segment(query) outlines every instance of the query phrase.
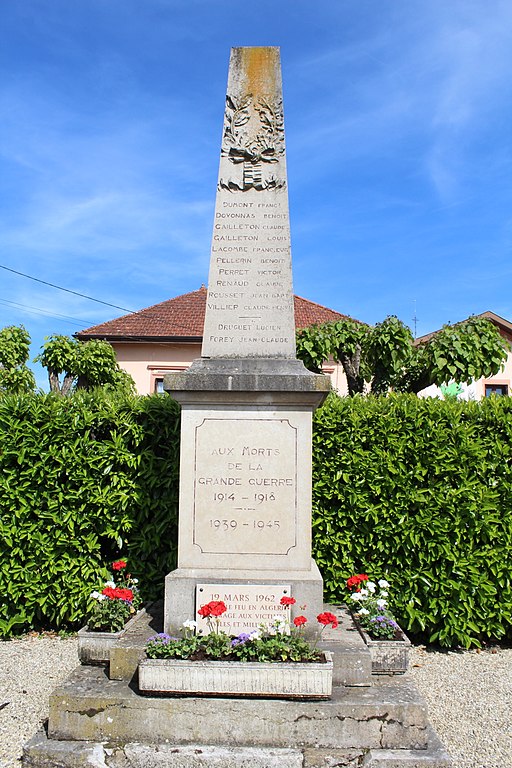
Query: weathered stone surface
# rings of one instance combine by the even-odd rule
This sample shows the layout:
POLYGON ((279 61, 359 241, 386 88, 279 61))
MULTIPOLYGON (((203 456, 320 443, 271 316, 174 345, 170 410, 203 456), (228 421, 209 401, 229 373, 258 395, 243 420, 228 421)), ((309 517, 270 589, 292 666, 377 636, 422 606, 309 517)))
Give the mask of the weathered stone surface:
MULTIPOLYGON (((136 744, 128 744, 123 751, 127 761, 126 768, 303 768, 303 760, 301 751, 296 749, 280 749, 262 748, 205 746, 200 744, 187 746, 172 745, 160 745, 157 752, 154 748, 136 744)), ((109 760, 108 766, 114 768, 124 768, 125 763, 109 760)))
POLYGON ((303 768, 360 768, 364 753, 362 751, 330 749, 304 749, 304 761, 303 768))
POLYGON ((362 764, 362 768, 451 768, 453 764, 449 755, 430 725, 427 730, 428 736, 428 745, 426 749, 422 750, 395 749, 371 750, 366 754, 362 764))
POLYGON ((23 760, 24 768, 303 768, 304 763, 302 751, 297 749, 253 748, 240 746, 234 747, 206 746, 201 744, 187 745, 160 744, 156 745, 129 743, 122 745, 108 745, 97 743, 49 740, 42 731, 25 745, 23 760))
POLYGON ((198 743, 227 746, 314 746, 343 749, 372 748, 424 748, 426 744, 426 708, 412 683, 402 678, 400 686, 391 681, 368 688, 334 688, 332 700, 316 702, 285 701, 260 699, 182 697, 166 698, 144 698, 124 682, 108 680, 103 669, 94 667, 81 667, 52 694, 50 701, 49 736, 56 739, 74 739, 120 743, 131 741, 191 744, 198 743))
POLYGON ((333 657, 333 685, 346 686, 370 686, 372 682, 372 660, 368 649, 361 636, 355 627, 349 611, 343 606, 324 605, 324 609, 336 615, 339 623, 338 627, 334 630, 330 627, 326 627, 322 632, 321 639, 318 645, 320 649, 329 650, 333 657))
POLYGON ((331 389, 330 376, 313 373, 306 369, 301 360, 282 360, 257 358, 237 359, 221 359, 199 359, 194 361, 187 371, 168 374, 164 377, 164 387, 180 402, 206 402, 225 401, 228 393, 232 402, 249 402, 248 393, 253 393, 251 400, 257 395, 259 404, 271 403, 319 405, 331 389))
POLYGON ((148 638, 163 630, 163 601, 159 600, 146 607, 146 613, 135 623, 130 627, 123 637, 114 645, 110 652, 109 679, 130 681, 137 671, 139 662, 145 657, 144 649, 148 638))
POLYGON ((102 744, 79 741, 61 741, 48 739, 45 732, 41 731, 25 744, 23 750, 22 765, 26 768, 106 768, 105 751, 102 744))
POLYGON ((434 733, 429 730, 429 746, 424 750, 388 749, 357 750, 316 748, 296 749, 291 748, 206 746, 200 743, 188 745, 130 743, 119 745, 94 742, 49 740, 44 732, 40 732, 25 745, 22 763, 25 768, 282 768, 451 768, 452 762, 434 733))

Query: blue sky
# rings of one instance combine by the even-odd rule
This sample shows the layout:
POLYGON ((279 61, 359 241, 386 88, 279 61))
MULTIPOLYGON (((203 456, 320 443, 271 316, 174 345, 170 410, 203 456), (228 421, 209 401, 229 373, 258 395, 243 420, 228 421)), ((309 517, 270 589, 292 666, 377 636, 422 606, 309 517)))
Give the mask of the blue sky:
MULTIPOLYGON (((0 66, 0 265, 134 311, 199 287, 207 279, 229 52, 237 45, 277 45, 281 46, 295 293, 372 324, 393 313, 410 325, 416 312, 418 335, 488 309, 512 320, 512 5, 509 0, 329 0, 185 0, 2 0, 0 66)), ((0 326, 24 324, 32 336, 34 357, 47 334, 75 332, 124 312, 66 293, 0 269, 0 326)))

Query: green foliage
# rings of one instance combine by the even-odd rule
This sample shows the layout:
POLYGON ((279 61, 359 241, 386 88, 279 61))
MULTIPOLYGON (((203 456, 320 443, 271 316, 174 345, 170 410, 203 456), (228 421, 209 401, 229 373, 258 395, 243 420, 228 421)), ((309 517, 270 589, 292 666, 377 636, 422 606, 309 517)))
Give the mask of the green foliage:
MULTIPOLYGON (((313 452, 313 517, 314 555, 324 576, 327 601, 344 601, 346 579, 354 573, 367 572, 372 580, 387 579, 393 587, 392 611, 406 631, 442 645, 474 646, 488 638, 512 637, 512 399, 494 398, 472 403, 398 396, 340 398, 332 394, 315 416, 313 452)), ((0 396, 0 637, 38 626, 79 626, 92 608, 91 591, 110 577, 108 565, 118 557, 128 558, 131 574, 139 579, 143 600, 162 597, 164 575, 176 567, 179 442, 178 406, 170 398, 125 396, 98 392, 77 392, 66 399, 49 393, 0 396)))
POLYGON ((332 394, 315 416, 314 446, 313 509, 314 556, 323 574, 327 600, 335 602, 345 599, 345 580, 354 573, 365 572, 374 580, 384 577, 393 585, 396 596, 392 608, 400 624, 408 631, 440 645, 469 647, 489 638, 511 636, 512 601, 512 399, 494 397, 481 402, 449 402, 410 395, 394 395, 378 398, 340 398, 332 394))
POLYGON ((67 395, 75 388, 90 390, 101 385, 105 390, 122 392, 129 394, 134 392, 134 383, 131 377, 123 370, 118 365, 113 347, 107 341, 94 339, 85 342, 81 342, 68 336, 56 335, 47 338, 42 348, 42 353, 34 360, 40 363, 47 369, 51 392, 67 395), (62 381, 59 377, 64 374, 62 381))
POLYGON ((9 326, 0 330, 0 393, 20 393, 33 391, 35 387, 34 375, 26 365, 29 355, 30 337, 27 331, 21 326, 9 326))
POLYGON ((275 662, 307 662, 318 661, 322 654, 303 637, 300 631, 293 628, 289 634, 272 631, 262 630, 241 636, 235 640, 223 632, 213 632, 205 636, 196 635, 186 632, 184 638, 172 638, 164 633, 150 638, 146 647, 146 653, 149 658, 172 658, 198 660, 208 659, 242 661, 275 662))
POLYGON ((311 371, 320 372, 324 361, 331 359, 342 364, 348 383, 349 396, 369 391, 374 394, 382 394, 391 390, 416 393, 432 384, 442 385, 451 381, 461 383, 498 373, 511 347, 501 336, 495 325, 486 318, 474 317, 453 326, 446 325, 423 344, 416 344, 409 329, 397 317, 391 316, 373 327, 348 319, 302 329, 297 332, 297 355, 311 371))
POLYGON ((0 403, 0 637, 38 625, 81 624, 92 606, 90 594, 99 581, 110 578, 105 565, 121 554, 129 558, 132 573, 139 578, 144 600, 162 595, 164 575, 175 567, 177 534, 178 406, 169 398, 139 398, 82 392, 65 399, 54 395, 2 396, 0 403))
POLYGON ((122 630, 132 613, 132 609, 129 603, 122 600, 112 599, 106 599, 101 602, 97 602, 91 612, 87 620, 87 624, 90 630, 109 632, 116 632, 122 630))

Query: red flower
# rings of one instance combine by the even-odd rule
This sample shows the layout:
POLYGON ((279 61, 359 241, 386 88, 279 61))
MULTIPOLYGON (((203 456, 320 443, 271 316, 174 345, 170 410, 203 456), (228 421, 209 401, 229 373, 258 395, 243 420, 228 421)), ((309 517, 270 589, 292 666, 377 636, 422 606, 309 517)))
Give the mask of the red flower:
POLYGON ((218 617, 222 615, 227 609, 225 603, 221 601, 210 601, 209 603, 204 605, 198 610, 198 614, 204 618, 211 616, 218 617))
POLYGON ((307 618, 303 616, 298 616, 293 619, 293 623, 296 627, 300 627, 307 623, 307 618))
POLYGON ((125 560, 116 560, 112 565, 113 570, 118 571, 122 570, 122 569, 126 568, 127 564, 125 560))
POLYGON ((336 616, 330 612, 325 612, 317 615, 317 621, 324 626, 331 625, 334 630, 338 627, 338 620, 336 616))
POLYGON ((212 601, 210 604, 210 611, 212 616, 218 617, 222 615, 227 609, 225 603, 221 601, 212 601))
POLYGON ((118 588, 106 587, 102 590, 102 594, 111 599, 116 599, 123 600, 129 602, 133 602, 133 590, 126 588, 118 588))
POLYGON ((292 597, 289 597, 283 596, 280 601, 280 605, 285 607, 293 605, 296 603, 296 599, 292 597))
POLYGON ((352 587, 356 587, 356 591, 359 591, 360 587, 359 585, 363 582, 368 580, 368 576, 365 574, 357 574, 352 576, 348 579, 346 583, 348 588, 352 590, 352 587))

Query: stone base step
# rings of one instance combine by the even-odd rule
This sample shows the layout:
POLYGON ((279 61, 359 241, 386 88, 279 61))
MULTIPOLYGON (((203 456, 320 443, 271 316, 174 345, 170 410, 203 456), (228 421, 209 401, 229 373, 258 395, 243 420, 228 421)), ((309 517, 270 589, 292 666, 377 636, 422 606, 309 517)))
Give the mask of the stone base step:
POLYGON ((269 748, 265 747, 230 747, 195 745, 148 744, 130 743, 123 745, 107 745, 97 742, 49 740, 44 732, 40 732, 25 745, 22 764, 26 768, 450 768, 451 762, 433 734, 434 745, 424 750, 372 750, 365 754, 362 750, 269 748))
POLYGON ((94 741, 193 744, 199 743, 222 746, 235 746, 239 745, 285 747, 291 745, 342 749, 425 748, 427 744, 427 716, 426 707, 412 681, 407 678, 388 678, 370 687, 334 687, 332 699, 325 701, 275 700, 257 698, 157 697, 142 696, 132 682, 109 680, 103 668, 81 666, 50 696, 49 738, 59 740, 94 741))
POLYGON ((361 768, 451 768, 452 762, 450 757, 434 730, 430 725, 428 731, 428 750, 404 750, 396 749, 370 750, 363 759, 361 768))

